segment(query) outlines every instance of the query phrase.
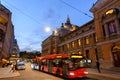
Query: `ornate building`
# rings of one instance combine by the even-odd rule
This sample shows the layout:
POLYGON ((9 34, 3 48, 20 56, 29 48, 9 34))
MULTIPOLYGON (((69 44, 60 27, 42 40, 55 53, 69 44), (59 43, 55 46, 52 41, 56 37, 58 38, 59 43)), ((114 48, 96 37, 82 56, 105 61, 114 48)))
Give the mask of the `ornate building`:
MULTIPOLYGON (((56 29, 51 36, 46 39, 48 40, 44 40, 42 46, 42 55, 46 54, 47 55, 55 53, 62 54, 70 54, 68 55, 75 54, 80 54, 84 56, 85 56, 86 59, 90 59, 92 60, 91 67, 96 67, 96 61, 99 61, 101 65, 100 66, 101 68, 108 69, 120 68, 120 0, 98 0, 92 7, 90 10, 94 15, 94 20, 92 20, 85 24, 79 27, 75 27, 75 29, 74 30, 66 29, 65 24, 62 24, 61 28, 56 29), (43 52, 46 51, 45 53, 43 52)), ((67 25, 70 25, 69 19, 67 19, 67 25)), ((71 28, 73 29, 72 26, 71 28)))
POLYGON ((53 34, 48 37, 48 38, 43 41, 41 47, 42 45, 42 56, 45 55, 54 54, 55 53, 59 53, 58 46, 59 43, 60 45, 62 36, 64 36, 69 33, 77 29, 78 27, 78 26, 71 24, 69 17, 67 17, 66 23, 62 23, 61 27, 56 29, 57 30, 53 31, 53 34))
POLYGON ((98 41, 96 44, 97 52, 99 54, 99 58, 101 65, 101 67, 106 68, 116 67, 120 67, 120 61, 119 63, 120 59, 120 0, 98 0, 95 5, 94 4, 90 10, 94 15, 94 19, 95 27, 96 34, 98 41))
POLYGON ((11 20, 11 15, 12 13, 6 8, 1 4, 0 5, 0 66, 5 63, 6 63, 10 56, 12 52, 12 45, 13 43, 12 44, 14 37, 14 27, 11 20))

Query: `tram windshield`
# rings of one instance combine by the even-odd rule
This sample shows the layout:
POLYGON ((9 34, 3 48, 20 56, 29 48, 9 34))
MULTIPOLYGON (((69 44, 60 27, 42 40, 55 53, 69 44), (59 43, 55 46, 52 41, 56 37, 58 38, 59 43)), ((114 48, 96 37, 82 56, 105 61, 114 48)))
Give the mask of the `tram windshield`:
POLYGON ((74 70, 80 68, 86 67, 86 60, 82 58, 71 58, 69 61, 69 68, 70 70, 74 70))

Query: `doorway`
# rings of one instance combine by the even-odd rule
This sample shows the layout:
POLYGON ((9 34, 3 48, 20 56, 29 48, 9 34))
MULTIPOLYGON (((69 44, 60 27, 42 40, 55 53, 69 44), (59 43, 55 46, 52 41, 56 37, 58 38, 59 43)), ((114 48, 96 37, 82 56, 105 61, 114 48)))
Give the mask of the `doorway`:
POLYGON ((114 63, 115 68, 116 67, 120 67, 120 46, 114 46, 112 50, 113 57, 114 63))

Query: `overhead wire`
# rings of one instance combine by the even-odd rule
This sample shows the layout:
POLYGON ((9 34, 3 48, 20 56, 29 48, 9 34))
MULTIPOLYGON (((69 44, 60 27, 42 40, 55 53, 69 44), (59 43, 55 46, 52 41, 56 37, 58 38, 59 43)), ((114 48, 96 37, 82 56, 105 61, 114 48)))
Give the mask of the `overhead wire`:
POLYGON ((83 14, 91 18, 93 18, 93 17, 82 11, 71 5, 62 0, 59 0, 60 2, 70 7, 83 14))
POLYGON ((27 14, 16 7, 9 3, 5 1, 4 0, 5 3, 14 8, 14 9, 18 11, 30 19, 39 24, 42 24, 40 23, 39 22, 39 21, 27 14))

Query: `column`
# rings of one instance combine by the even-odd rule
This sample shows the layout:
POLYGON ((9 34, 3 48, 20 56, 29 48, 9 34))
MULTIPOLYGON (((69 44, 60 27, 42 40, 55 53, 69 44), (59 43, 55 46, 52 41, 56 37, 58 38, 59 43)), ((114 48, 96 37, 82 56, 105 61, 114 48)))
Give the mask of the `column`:
POLYGON ((115 19, 115 21, 117 32, 118 36, 120 34, 120 30, 119 26, 120 26, 119 24, 119 20, 117 19, 115 19))

